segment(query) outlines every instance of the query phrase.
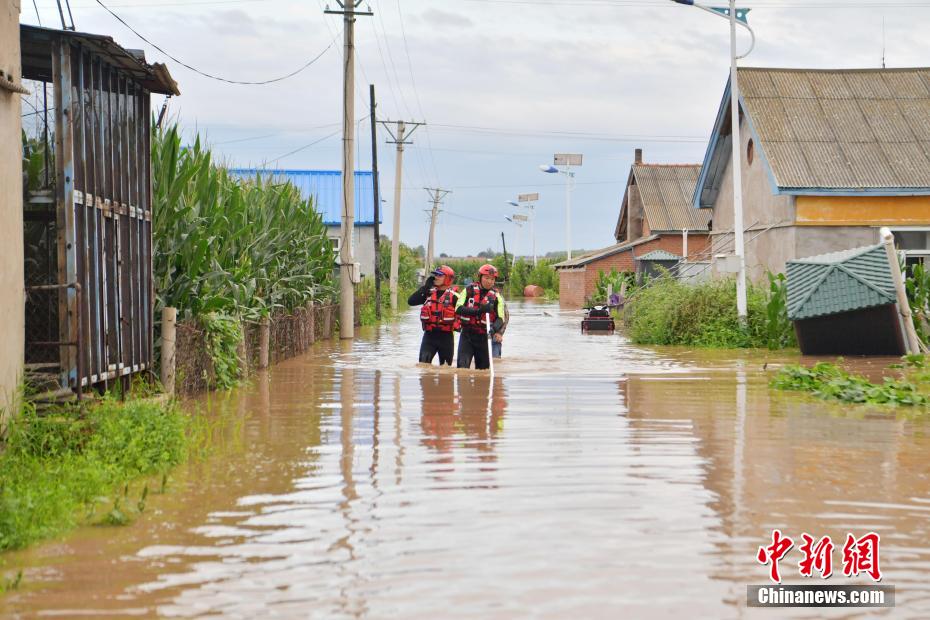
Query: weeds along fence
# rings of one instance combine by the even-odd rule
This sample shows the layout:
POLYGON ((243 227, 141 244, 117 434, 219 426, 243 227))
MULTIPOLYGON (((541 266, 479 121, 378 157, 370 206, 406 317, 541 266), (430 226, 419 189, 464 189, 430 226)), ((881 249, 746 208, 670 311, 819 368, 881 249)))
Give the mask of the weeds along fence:
MULTIPOLYGON (((191 395, 211 389, 229 387, 228 382, 245 376, 259 365, 260 327, 258 322, 245 322, 241 324, 241 337, 236 344, 234 369, 217 368, 226 360, 220 359, 215 361, 215 356, 211 355, 210 334, 203 321, 196 319, 179 321, 176 327, 176 393, 180 395, 191 395), (231 370, 232 376, 223 375, 231 370)), ((306 353, 315 342, 334 337, 339 305, 331 304, 313 304, 288 313, 279 313, 269 317, 269 357, 272 364, 306 353)))

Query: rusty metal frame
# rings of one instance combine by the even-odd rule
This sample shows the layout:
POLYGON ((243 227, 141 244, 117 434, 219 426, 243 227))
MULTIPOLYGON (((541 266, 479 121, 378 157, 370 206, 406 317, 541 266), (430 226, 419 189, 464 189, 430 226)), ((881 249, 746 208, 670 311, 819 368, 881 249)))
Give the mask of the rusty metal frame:
POLYGON ((105 390, 114 381, 127 382, 127 376, 152 368, 153 334, 153 307, 150 133, 150 91, 131 74, 94 49, 77 40, 62 37, 53 40, 50 48, 55 107, 56 219, 58 235, 58 283, 32 289, 59 290, 58 340, 26 343, 38 346, 60 346, 60 383, 80 393, 85 387, 101 385, 105 390))

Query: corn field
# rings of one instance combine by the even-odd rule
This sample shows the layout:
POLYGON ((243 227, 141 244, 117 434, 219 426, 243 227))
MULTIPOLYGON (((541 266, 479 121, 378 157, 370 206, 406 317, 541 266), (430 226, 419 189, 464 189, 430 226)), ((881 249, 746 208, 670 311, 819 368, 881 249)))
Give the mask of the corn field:
POLYGON ((192 146, 183 146, 177 124, 154 131, 152 143, 154 252, 153 265, 157 307, 174 306, 184 319, 214 313, 254 320, 280 310, 289 311, 315 300, 328 300, 334 292, 334 252, 323 222, 310 200, 303 200, 295 186, 270 179, 241 181, 214 163, 209 149, 197 138, 192 146))

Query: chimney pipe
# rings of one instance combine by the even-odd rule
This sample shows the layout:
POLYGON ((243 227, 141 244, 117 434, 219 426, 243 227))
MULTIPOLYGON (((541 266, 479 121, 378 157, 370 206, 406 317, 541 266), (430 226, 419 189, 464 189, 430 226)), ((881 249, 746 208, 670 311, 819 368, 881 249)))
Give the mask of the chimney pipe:
POLYGON ((643 150, 640 148, 636 148, 635 151, 635 163, 638 164, 642 164, 643 162, 643 150))

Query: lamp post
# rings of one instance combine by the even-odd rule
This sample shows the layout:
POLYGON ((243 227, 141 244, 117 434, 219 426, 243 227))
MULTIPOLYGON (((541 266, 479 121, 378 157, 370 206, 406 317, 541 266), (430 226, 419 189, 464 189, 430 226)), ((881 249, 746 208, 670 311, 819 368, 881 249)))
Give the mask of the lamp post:
POLYGON ((747 314, 746 266, 744 244, 743 213, 741 173, 741 146, 739 120, 739 90, 737 74, 737 60, 744 58, 753 50, 755 43, 755 36, 747 21, 748 9, 736 9, 735 0, 730 0, 727 8, 706 6, 690 0, 671 0, 675 3, 694 6, 729 21, 730 25, 730 90, 732 150, 732 158, 734 209, 735 254, 738 262, 737 291, 737 309, 739 320, 746 321, 747 314), (737 23, 746 28, 752 38, 749 49, 743 55, 736 55, 736 27, 737 23))
POLYGON ((566 234, 567 260, 572 260, 571 233, 571 195, 574 185, 574 172, 571 170, 572 166, 582 166, 582 154, 554 154, 554 165, 539 165, 540 170, 545 173, 566 175, 566 234))
POLYGON ((537 256, 535 230, 535 204, 539 199, 539 193, 529 193, 525 194, 519 194, 517 203, 510 201, 510 204, 525 208, 529 211, 530 217, 529 217, 532 241, 533 263, 535 268, 537 265, 537 256))
POLYGON ((517 251, 520 244, 522 225, 527 216, 516 214, 510 217, 505 216, 506 220, 515 225, 516 229, 514 247, 512 255, 511 273, 515 268, 515 264, 517 256, 517 251))

